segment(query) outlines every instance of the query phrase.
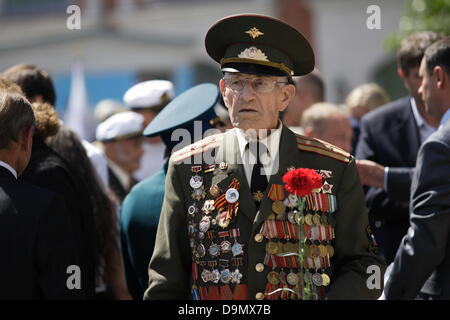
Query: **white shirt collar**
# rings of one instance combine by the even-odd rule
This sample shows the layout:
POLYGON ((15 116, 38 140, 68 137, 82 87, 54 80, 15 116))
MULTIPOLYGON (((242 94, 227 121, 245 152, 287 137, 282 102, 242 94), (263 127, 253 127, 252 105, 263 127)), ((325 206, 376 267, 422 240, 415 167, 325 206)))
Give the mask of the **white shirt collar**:
POLYGON ((441 129, 445 124, 446 123, 450 120, 450 107, 444 114, 440 122, 439 129, 441 129))
POLYGON ((13 174, 16 179, 17 179, 17 174, 16 170, 7 163, 2 161, 0 161, 0 166, 1 166, 5 168, 13 174))
POLYGON ((416 122, 419 128, 423 126, 424 125, 429 126, 422 117, 419 112, 415 101, 413 97, 411 97, 410 100, 413 114, 416 122))

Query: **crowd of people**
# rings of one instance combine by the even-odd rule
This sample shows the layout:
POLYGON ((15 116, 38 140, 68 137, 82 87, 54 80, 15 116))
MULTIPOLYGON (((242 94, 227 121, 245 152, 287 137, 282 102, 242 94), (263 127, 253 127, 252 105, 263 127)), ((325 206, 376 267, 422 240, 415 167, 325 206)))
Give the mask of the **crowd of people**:
POLYGON ((450 177, 450 38, 430 31, 415 33, 403 39, 397 54, 398 73, 410 95, 392 102, 383 87, 371 82, 352 89, 341 106, 327 102, 323 76, 314 66, 314 53, 308 41, 297 30, 282 21, 261 15, 236 15, 218 20, 208 31, 205 40, 207 54, 220 65, 223 77, 218 84, 199 84, 175 97, 173 83, 162 79, 139 82, 125 93, 122 101, 102 100, 95 109, 97 124, 94 142, 85 141, 61 122, 55 108, 56 94, 50 74, 36 66, 19 64, 0 73, 0 253, 3 258, 0 268, 0 299, 189 299, 200 300, 295 299, 450 299, 449 249, 450 177), (376 266, 380 271, 382 286, 368 287, 368 268, 376 266))

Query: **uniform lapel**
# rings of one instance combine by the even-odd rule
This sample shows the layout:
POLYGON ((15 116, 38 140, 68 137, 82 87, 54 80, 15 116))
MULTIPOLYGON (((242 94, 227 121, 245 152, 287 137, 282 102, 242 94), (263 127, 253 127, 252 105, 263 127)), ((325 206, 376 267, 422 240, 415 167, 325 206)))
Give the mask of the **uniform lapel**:
POLYGON ((291 166, 296 168, 303 167, 307 167, 307 163, 302 163, 298 156, 296 136, 293 132, 283 125, 280 140, 279 152, 275 160, 279 164, 275 174, 270 176, 269 183, 261 203, 260 209, 254 221, 253 228, 257 228, 260 223, 270 214, 272 213, 272 200, 267 197, 270 189, 273 184, 284 184, 282 180, 283 175, 287 172, 287 168, 291 166))
POLYGON ((237 138, 234 130, 229 130, 225 135, 223 140, 218 149, 216 154, 215 161, 216 165, 213 174, 212 181, 212 185, 218 185, 221 190, 225 192, 232 179, 235 178, 239 181, 240 185, 239 194, 239 212, 246 216, 253 222, 256 212, 256 207, 253 200, 248 183, 246 179, 241 157, 240 156, 237 138), (227 169, 220 169, 220 163, 227 163, 227 169))

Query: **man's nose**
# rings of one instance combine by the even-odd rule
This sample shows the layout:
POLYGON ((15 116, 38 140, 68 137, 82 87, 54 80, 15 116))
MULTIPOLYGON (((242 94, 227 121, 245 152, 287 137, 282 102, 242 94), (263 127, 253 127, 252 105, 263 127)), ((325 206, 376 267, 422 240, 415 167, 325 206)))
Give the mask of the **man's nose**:
POLYGON ((255 94, 255 90, 254 90, 252 82, 248 80, 247 80, 244 82, 244 86, 241 92, 241 97, 245 100, 249 100, 253 98, 255 94))

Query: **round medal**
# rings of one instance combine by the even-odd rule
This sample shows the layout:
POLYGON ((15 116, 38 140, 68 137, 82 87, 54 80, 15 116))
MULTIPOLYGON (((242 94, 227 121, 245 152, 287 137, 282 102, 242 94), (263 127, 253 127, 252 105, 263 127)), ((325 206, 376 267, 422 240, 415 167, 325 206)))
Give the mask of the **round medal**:
POLYGON ((259 234, 256 234, 254 238, 255 242, 260 243, 263 241, 264 237, 262 234, 258 233, 259 234))
POLYGON ((310 256, 314 258, 316 258, 320 256, 320 250, 318 246, 316 245, 311 245, 310 248, 310 256))
POLYGON ((321 225, 320 216, 319 214, 314 214, 313 219, 312 217, 313 223, 318 226, 320 226, 321 225))
POLYGON ((267 278, 268 282, 273 285, 276 285, 280 283, 279 276, 277 272, 273 271, 272 271, 268 273, 267 278))
POLYGON ((297 274, 296 274, 292 272, 290 272, 287 276, 287 280, 288 284, 292 285, 293 286, 297 285, 298 283, 299 278, 298 278, 297 274))
POLYGON ((278 253, 278 247, 277 243, 269 241, 266 245, 265 248, 267 253, 272 254, 274 254, 278 253))
POLYGON ((220 281, 225 284, 228 284, 231 280, 231 274, 229 269, 225 269, 221 271, 220 276, 220 281))
POLYGON ((264 271, 264 267, 265 268, 263 263, 259 263, 255 266, 255 270, 258 272, 260 272, 264 271))
POLYGON ((281 242, 277 242, 276 245, 277 243, 277 253, 279 254, 284 253, 283 250, 284 250, 283 245, 285 245, 281 242))
POLYGON ((202 279, 205 283, 211 280, 212 279, 212 275, 211 271, 207 270, 208 269, 203 269, 201 276, 202 279))
POLYGON ((214 243, 209 247, 208 251, 212 258, 213 257, 217 257, 220 253, 220 249, 219 245, 218 245, 214 243))
POLYGON ((278 200, 276 201, 274 201, 272 205, 272 209, 275 214, 280 214, 284 213, 286 208, 282 201, 278 200))
POLYGON ((323 281, 322 285, 324 286, 328 286, 330 283, 330 279, 328 275, 324 273, 320 276, 322 276, 323 281))
POLYGON ((276 218, 275 214, 271 213, 270 213, 267 218, 267 220, 272 220, 276 219, 276 218))
POLYGON ((200 258, 201 256, 201 258, 205 256, 206 252, 204 245, 201 242, 197 247, 197 252, 199 256, 200 258))
POLYGON ((208 216, 203 216, 199 224, 199 228, 201 232, 207 232, 210 226, 210 217, 208 216))
POLYGON ((304 218, 305 223, 310 226, 312 226, 313 225, 312 216, 311 214, 307 214, 304 218))
POLYGON ((234 203, 238 201, 239 197, 239 193, 235 188, 231 188, 227 190, 225 197, 227 202, 230 203, 234 203))
POLYGON ((203 179, 202 177, 198 175, 195 175, 191 177, 190 181, 190 185, 193 189, 197 189, 201 187, 203 184, 203 179))
POLYGON ((327 250, 325 246, 321 244, 317 247, 319 247, 320 253, 320 257, 325 257, 327 254, 327 250))
POLYGON ((318 286, 322 286, 323 280, 323 279, 320 273, 314 273, 312 276, 312 281, 314 285, 318 286))
POLYGON ((212 197, 216 198, 218 197, 220 193, 220 189, 219 189, 218 185, 212 185, 209 190, 210 193, 212 197))
POLYGON ((330 245, 328 245, 326 246, 327 252, 330 258, 333 257, 334 253, 334 248, 330 245))
POLYGON ((325 226, 329 225, 328 224, 328 220, 326 215, 324 214, 323 214, 320 219, 321 224, 325 226))

